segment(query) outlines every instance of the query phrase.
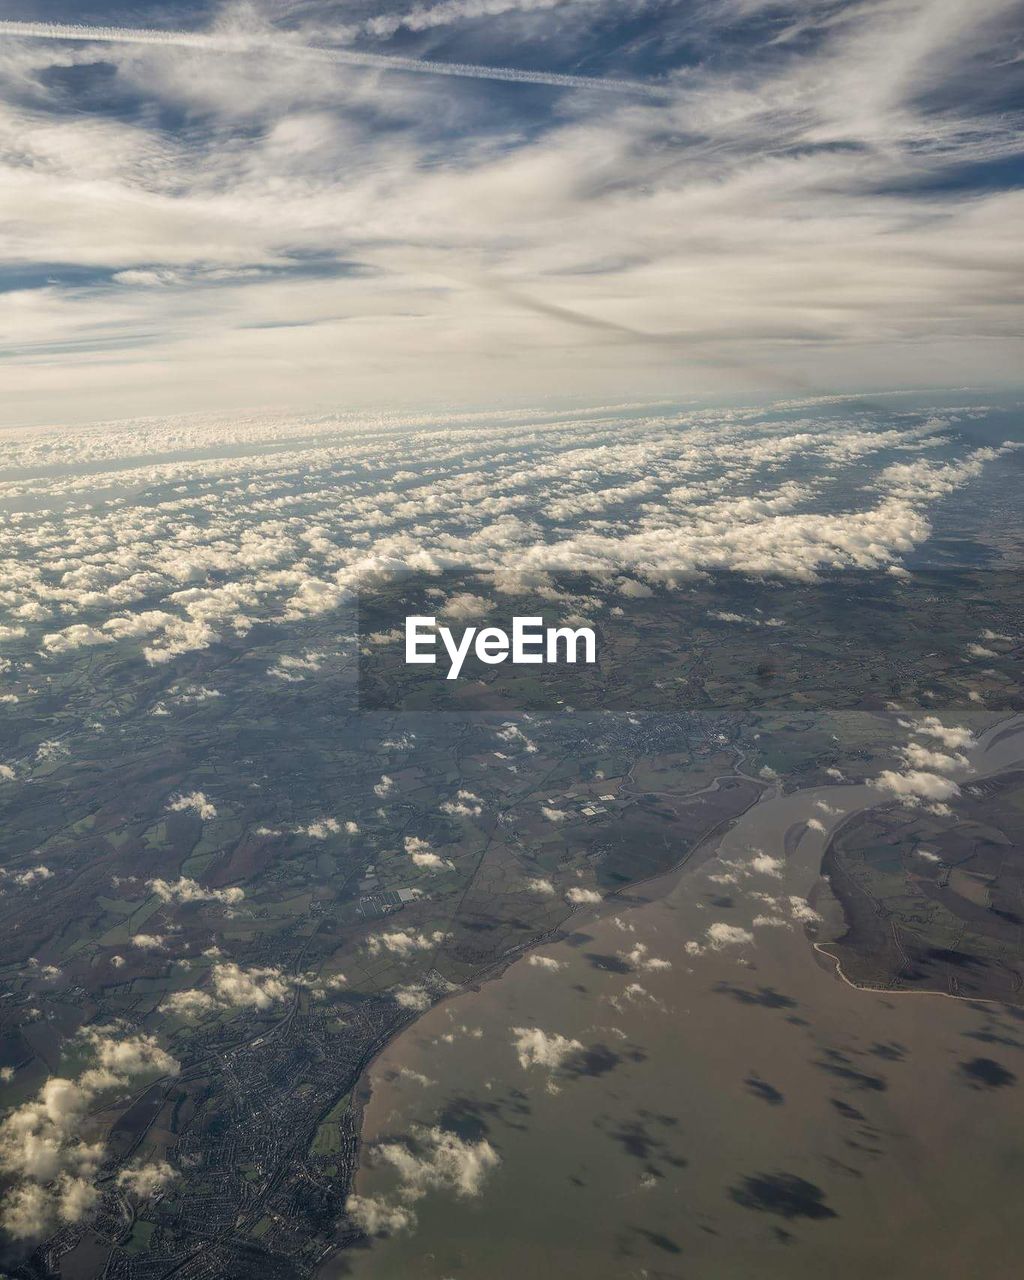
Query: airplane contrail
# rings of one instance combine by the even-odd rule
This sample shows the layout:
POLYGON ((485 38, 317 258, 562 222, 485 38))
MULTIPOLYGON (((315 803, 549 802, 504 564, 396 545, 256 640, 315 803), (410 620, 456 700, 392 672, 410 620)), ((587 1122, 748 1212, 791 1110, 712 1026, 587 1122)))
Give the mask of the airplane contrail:
POLYGON ((283 56, 298 57, 372 69, 550 86, 560 88, 639 93, 650 96, 661 96, 659 86, 626 80, 572 75, 493 66, 420 59, 298 43, 283 37, 221 33, 205 33, 144 28, 112 27, 5 20, 0 19, 0 35, 31 39, 164 46, 196 49, 213 53, 249 52, 267 50, 283 56))

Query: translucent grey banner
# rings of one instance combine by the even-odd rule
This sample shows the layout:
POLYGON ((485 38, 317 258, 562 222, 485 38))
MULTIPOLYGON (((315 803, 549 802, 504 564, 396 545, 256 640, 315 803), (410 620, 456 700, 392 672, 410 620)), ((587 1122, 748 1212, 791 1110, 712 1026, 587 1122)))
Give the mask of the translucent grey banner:
POLYGON ((1024 582, 1018 574, 987 570, 900 572, 836 572, 813 582, 749 578, 741 574, 663 575, 659 580, 631 574, 469 572, 403 573, 359 593, 359 705, 366 710, 527 712, 568 710, 675 711, 727 708, 872 710, 896 703, 1012 710, 1024 709, 1020 678, 1024 622, 1024 582))

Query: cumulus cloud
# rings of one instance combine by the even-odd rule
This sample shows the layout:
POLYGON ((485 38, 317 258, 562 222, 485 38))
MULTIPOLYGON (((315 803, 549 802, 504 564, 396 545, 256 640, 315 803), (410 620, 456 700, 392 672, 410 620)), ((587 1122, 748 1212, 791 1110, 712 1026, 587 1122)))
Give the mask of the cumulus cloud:
POLYGON ((281 969, 273 966, 244 969, 234 962, 218 962, 211 968, 215 997, 225 1006, 248 1007, 264 1010, 287 999, 291 993, 292 985, 281 969))
POLYGON ((508 722, 496 731, 497 737, 505 744, 510 747, 517 747, 523 750, 527 754, 534 754, 538 751, 536 745, 518 725, 512 722, 508 722))
POLYGON ((462 1198, 474 1198, 480 1195, 487 1177, 500 1164, 500 1158, 490 1143, 483 1139, 476 1142, 461 1138, 454 1132, 436 1126, 429 1128, 417 1127, 412 1130, 410 1143, 388 1142, 374 1145, 373 1158, 398 1172, 401 1184, 399 1194, 406 1200, 418 1200, 429 1191, 448 1191, 462 1198))
POLYGON ((174 797, 168 802, 167 809, 173 812, 194 811, 202 820, 209 820, 217 817, 217 810, 213 803, 209 801, 203 792, 195 791, 187 794, 180 794, 174 797))
POLYGON ((99 1096, 109 1090, 125 1088, 135 1076, 177 1073, 178 1064, 151 1035, 128 1032, 120 1023, 87 1028, 80 1033, 81 1046, 94 1062, 74 1078, 52 1076, 33 1099, 10 1110, 0 1124, 0 1172, 12 1182, 0 1209, 0 1223, 10 1235, 21 1240, 41 1237, 60 1224, 77 1223, 89 1214, 99 1197, 91 1181, 106 1155, 102 1142, 87 1143, 81 1136, 85 1118, 99 1096))
POLYGON ((217 1000, 207 992, 197 989, 191 989, 170 994, 162 1002, 161 1009, 170 1014, 191 1020, 199 1017, 220 1006, 217 1000))
POLYGON ((913 737, 922 737, 939 742, 944 749, 940 750, 911 741, 899 749, 904 763, 902 771, 884 770, 871 784, 896 798, 906 807, 923 807, 936 815, 948 815, 951 811, 947 802, 960 794, 960 786, 945 774, 970 767, 969 760, 962 752, 976 746, 976 738, 966 726, 947 726, 934 716, 927 716, 913 721, 898 721, 913 737))
POLYGON ((762 913, 755 916, 752 922, 753 928, 772 927, 790 928, 789 923, 784 917, 762 913))
POLYGON ((780 859, 765 853, 759 850, 755 850, 749 864, 751 870, 756 873, 776 878, 781 877, 784 867, 784 862, 780 859))
POLYGON ((994 658, 999 656, 997 651, 989 647, 983 646, 977 643, 970 643, 967 648, 967 652, 970 657, 988 659, 994 658))
POLYGON ((526 887, 529 892, 542 896, 553 896, 556 891, 554 884, 550 879, 543 877, 532 877, 526 881, 526 887))
POLYGON ((0 882, 11 884, 23 888, 32 886, 52 878, 54 874, 52 870, 43 864, 38 864, 20 871, 14 871, 4 868, 0 868, 0 882))
MULTIPOLYGON (((891 474, 870 501, 859 484, 847 489, 849 507, 814 510, 814 484, 785 479, 753 497, 745 490, 779 469, 797 463, 833 485, 837 473, 905 448, 954 448, 939 432, 916 421, 868 429, 851 420, 833 427, 813 420, 783 427, 734 410, 630 416, 578 414, 541 436, 526 415, 464 415, 459 422, 406 419, 420 429, 382 444, 376 420, 217 419, 135 422, 92 433, 56 432, 14 450, 30 477, 48 449, 110 467, 101 475, 46 477, 46 492, 71 497, 87 485, 138 487, 140 502, 78 506, 45 522, 30 513, 4 531, 2 546, 20 572, 0 603, 14 611, 47 607, 68 615, 68 627, 46 632, 48 663, 72 655, 81 644, 144 644, 145 656, 159 667, 259 621, 289 621, 298 609, 336 607, 343 592, 386 565, 471 564, 500 576, 541 582, 552 569, 566 567, 661 576, 703 568, 806 577, 820 569, 884 566, 928 537, 931 487, 891 474), (303 497, 305 514, 281 518, 294 504, 294 476, 315 471, 320 489, 303 497), (138 465, 139 456, 171 454, 182 430, 200 459, 138 465), (370 475, 415 462, 399 498, 370 475), (50 581, 45 546, 59 539, 68 565, 59 588, 50 581), (679 495, 697 472, 709 477, 682 507, 679 495), (569 528, 552 517, 562 507, 582 510, 569 528), (165 485, 182 492, 178 501, 157 501, 165 485), (622 476, 645 477, 638 499, 622 476), (237 460, 222 457, 225 443, 239 448, 237 460), (203 520, 204 539, 196 541, 197 515, 203 520)), ((518 754, 537 752, 523 722, 508 721, 495 731, 508 769, 518 754)), ((202 685, 175 685, 155 710, 186 704, 200 709, 222 699, 202 685)), ((942 472, 944 486, 968 483, 990 459, 987 454, 942 472)), ((281 657, 277 669, 290 677, 307 673, 322 656, 281 657)), ((454 816, 475 816, 476 794, 447 801, 454 816)), ((394 794, 395 778, 384 773, 373 789, 380 800, 394 794)), ((66 750, 66 743, 41 743, 41 761, 66 750)), ((578 610, 588 614, 603 601, 579 598, 578 610)), ((13 488, 35 492, 31 477, 13 488)))
POLYGON ((162 935, 143 933, 139 933, 132 936, 131 941, 131 945, 141 950, 150 951, 158 951, 166 949, 166 937, 162 935))
POLYGON ((321 997, 348 985, 348 978, 343 973, 336 973, 329 975, 322 975, 316 978, 304 977, 298 980, 300 985, 304 985, 315 995, 321 997))
MULTIPOLYGON (((193 989, 169 994, 161 1004, 162 1011, 191 1020, 213 1011, 240 1009, 266 1010, 289 999, 297 987, 309 987, 314 994, 323 995, 336 982, 313 979, 305 975, 289 975, 277 966, 250 967, 245 968, 232 961, 221 960, 219 951, 213 949, 208 953, 214 961, 210 971, 212 991, 193 989)), ((339 975, 336 981, 342 983, 345 979, 339 975)))
POLYGON ((389 1195, 372 1197, 353 1195, 346 1201, 346 1211, 353 1224, 368 1235, 389 1235, 415 1228, 417 1220, 413 1205, 429 1192, 448 1193, 462 1199, 475 1198, 482 1194, 486 1180, 501 1162, 498 1153, 486 1139, 474 1141, 438 1126, 415 1126, 404 1141, 388 1141, 375 1144, 370 1151, 372 1161, 391 1169, 398 1177, 398 1186, 389 1195))
POLYGON ((492 602, 483 597, 466 592, 462 592, 452 596, 443 603, 440 611, 448 618, 459 620, 478 620, 489 612, 493 606, 492 602))
POLYGON ((910 769, 903 773, 888 770, 884 771, 874 780, 873 785, 880 789, 902 798, 915 801, 919 800, 944 801, 959 795, 959 787, 951 779, 919 769, 910 769))
POLYGON ((198 988, 174 993, 165 998, 160 1008, 165 1012, 188 1019, 195 1019, 210 1012, 247 1008, 264 1011, 288 999, 300 988, 319 999, 325 999, 348 983, 345 975, 340 973, 320 975, 306 973, 288 974, 276 966, 244 968, 233 962, 222 961, 220 949, 212 946, 202 954, 214 961, 211 971, 213 993, 198 988))
POLYGON ((305 680, 309 674, 318 672, 321 668, 323 659, 322 655, 312 652, 308 652, 303 656, 282 655, 274 665, 267 669, 267 674, 286 683, 299 683, 305 680))
POLYGON ((326 817, 314 821, 307 825, 297 829, 299 834, 303 834, 312 839, 321 840, 327 840, 331 835, 338 834, 341 830, 341 823, 333 817, 326 817))
POLYGON ((388 1236, 402 1231, 414 1229, 417 1223, 416 1213, 409 1206, 391 1203, 382 1197, 367 1197, 353 1194, 348 1197, 345 1207, 349 1218, 359 1230, 370 1236, 388 1236))
POLYGON ((709 945, 716 950, 722 949, 726 947, 747 945, 754 942, 754 935, 748 930, 740 926, 729 924, 725 922, 714 922, 706 929, 706 937, 709 945))
POLYGON ((401 930, 372 935, 366 944, 371 955, 378 955, 384 950, 405 959, 417 952, 433 950, 442 943, 450 935, 440 930, 429 933, 401 930))
POLYGON ((965 726, 945 726, 936 716, 927 716, 912 722, 910 726, 912 733, 938 740, 948 750, 970 749, 977 745, 973 732, 965 726))
POLYGON ((44 635, 42 639, 43 649, 51 653, 60 654, 86 646, 113 643, 114 636, 105 632, 84 624, 74 624, 59 632, 44 635))
POLYGON ((241 902, 245 896, 244 890, 234 887, 221 890, 209 889, 182 875, 177 881, 171 882, 161 879, 147 880, 147 886, 163 901, 169 903, 190 903, 208 901, 230 904, 241 902))
POLYGON ((557 1070, 570 1058, 584 1049, 581 1041, 555 1033, 548 1033, 537 1027, 512 1027, 512 1043, 520 1066, 525 1070, 537 1066, 551 1070, 557 1070))
POLYGON ((433 850, 428 842, 418 837, 409 836, 404 839, 405 852, 409 855, 414 865, 421 869, 433 871, 445 869, 453 869, 454 863, 449 859, 444 858, 433 850))
POLYGON ((565 896, 566 901, 575 906, 600 903, 603 899, 601 894, 594 890, 573 886, 566 891, 565 896))
POLYGON ((424 1074, 403 1066, 398 1069, 398 1075, 401 1079, 409 1081, 425 1088, 435 1085, 437 1082, 431 1079, 424 1074))
POLYGON ((480 797, 469 790, 461 789, 457 793, 455 799, 442 803, 440 807, 441 811, 452 816, 465 817, 472 817, 479 816, 483 811, 483 803, 480 797))
POLYGON ((411 855, 412 863, 419 868, 433 871, 453 868, 454 864, 451 860, 443 858, 432 850, 422 850, 411 855))
POLYGON ((822 917, 804 898, 795 895, 789 897, 788 902, 791 913, 794 919, 801 923, 821 923, 822 917))
MULTIPOLYGON (((14 1186, 5 1198, 0 1215, 0 1223, 8 1234, 16 1239, 29 1239, 41 1237, 57 1226, 78 1223, 93 1209, 99 1197, 88 1176, 75 1176, 62 1171, 47 1188, 33 1182, 23 1182, 14 1186)), ((82 1156, 79 1165, 90 1177, 95 1171, 95 1165, 89 1165, 82 1156)))
POLYGON ((413 984, 396 988, 393 992, 393 998, 400 1007, 407 1010, 422 1012, 429 1008, 432 1002, 430 992, 420 984, 413 984))
POLYGON ((634 969, 641 971, 648 971, 652 972, 670 969, 672 966, 670 961, 650 955, 647 945, 638 941, 628 952, 619 952, 620 957, 634 969))
POLYGON ((900 753, 911 768, 948 773, 968 766, 967 757, 959 753, 951 754, 934 750, 917 743, 911 743, 900 749, 900 753))
POLYGON ((736 859, 720 858, 719 862, 723 870, 709 874, 709 879, 714 883, 724 885, 736 885, 753 875, 766 876, 777 879, 782 877, 785 865, 784 861, 759 849, 755 848, 750 850, 750 859, 736 859))
POLYGON ((177 1176, 171 1165, 165 1159, 146 1162, 137 1162, 120 1171, 116 1180, 120 1187, 141 1199, 148 1199, 165 1188, 177 1176))

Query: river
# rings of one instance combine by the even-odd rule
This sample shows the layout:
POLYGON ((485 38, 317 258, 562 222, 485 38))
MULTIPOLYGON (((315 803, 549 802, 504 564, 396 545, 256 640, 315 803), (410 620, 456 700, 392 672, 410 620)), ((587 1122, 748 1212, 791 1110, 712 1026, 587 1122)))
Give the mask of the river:
MULTIPOLYGON (((935 996, 858 990, 811 943, 836 932, 840 921, 818 868, 830 833, 851 815, 885 800, 874 787, 840 784, 786 794, 770 791, 725 834, 714 857, 647 883, 622 902, 575 916, 575 934, 515 963, 500 978, 435 1006, 389 1046, 371 1068, 363 1121, 364 1159, 356 1185, 361 1196, 396 1197, 396 1168, 373 1157, 374 1143, 427 1125, 454 1130, 468 1143, 486 1141, 501 1160, 471 1196, 433 1189, 414 1201, 417 1226, 332 1259, 323 1274, 367 1280, 550 1280, 656 1280, 662 1276, 716 1280, 892 1277, 1017 1276, 1024 1240, 1015 1186, 1024 1170, 1024 1091, 1015 1080, 1024 1064, 1024 1016, 1020 1010, 935 996), (584 1046, 555 1070, 518 1055, 525 1042, 557 1054, 558 1035, 584 1046), (979 1061, 995 1063, 1005 1075, 970 1068, 979 1061)), ((1024 759, 1024 716, 989 729, 971 755, 971 776, 997 773, 1024 759)))

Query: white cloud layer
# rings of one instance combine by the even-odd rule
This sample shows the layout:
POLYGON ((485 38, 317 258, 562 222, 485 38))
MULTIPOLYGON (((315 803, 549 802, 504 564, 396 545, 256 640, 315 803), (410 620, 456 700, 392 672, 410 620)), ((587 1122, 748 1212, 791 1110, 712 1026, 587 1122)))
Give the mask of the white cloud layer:
MULTIPOLYGON (((621 406, 565 415, 518 414, 399 420, 383 430, 377 420, 236 419, 166 420, 0 437, 0 499, 24 505, 0 531, 0 551, 11 568, 0 587, 0 617, 31 618, 0 639, 3 654, 30 656, 48 669, 85 649, 140 651, 154 667, 172 665, 178 656, 245 636, 255 622, 286 624, 336 610, 342 630, 356 587, 405 567, 426 571, 467 566, 493 571, 496 590, 550 592, 549 571, 563 569, 619 574, 625 568, 650 583, 683 582, 692 571, 717 569, 809 579, 822 570, 891 568, 930 536, 930 507, 950 489, 972 483, 1002 456, 999 448, 972 449, 949 433, 955 422, 925 411, 880 424, 877 416, 807 403, 783 423, 756 409, 655 413, 621 406), (316 475, 315 484, 296 485, 298 475, 316 475), (895 458, 915 457, 911 473, 895 458)), ((537 749, 518 723, 496 729, 502 761, 537 749)), ((213 820, 218 807, 201 789, 170 796, 169 807, 213 820)), ((220 692, 176 683, 154 710, 165 714, 220 692)), ((469 791, 443 803, 452 817, 478 817, 484 802, 469 791)), ((341 833, 339 819, 317 814, 302 829, 313 840, 341 833)), ((301 668, 307 684, 345 657, 340 650, 301 668)), ((380 801, 391 802, 398 783, 385 773, 373 788, 380 801)), ((68 752, 65 742, 42 743, 40 761, 68 752)), ((555 824, 565 822, 565 808, 545 802, 542 812, 555 824)), ((283 694, 292 685, 266 676, 283 694)), ((926 717, 918 733, 936 732, 926 717)))

